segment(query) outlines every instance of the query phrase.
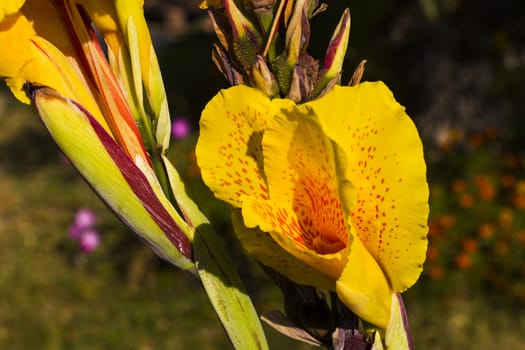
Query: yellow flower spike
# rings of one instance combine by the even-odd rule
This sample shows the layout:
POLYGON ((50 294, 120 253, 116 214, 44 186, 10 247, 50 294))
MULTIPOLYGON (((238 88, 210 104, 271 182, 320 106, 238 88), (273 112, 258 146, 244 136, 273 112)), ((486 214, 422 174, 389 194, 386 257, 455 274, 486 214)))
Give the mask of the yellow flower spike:
POLYGON ((346 169, 343 176, 353 184, 357 192, 356 204, 350 210, 350 220, 352 229, 379 264, 388 278, 394 292, 401 292, 413 285, 420 275, 425 258, 427 245, 428 187, 426 180, 426 170, 421 141, 414 125, 401 106, 395 100, 390 90, 381 82, 360 84, 353 87, 336 87, 326 96, 308 104, 316 113, 325 132, 340 148, 346 159, 346 169))
POLYGON ((258 316, 220 239, 204 216, 186 193, 177 171, 170 164, 163 152, 169 143, 169 120, 166 101, 159 70, 142 13, 142 2, 121 2, 89 0, 28 0, 11 7, 0 5, 0 44, 10 50, 0 50, 0 77, 6 81, 16 96, 26 103, 30 102, 59 146, 92 187, 126 224, 148 243, 158 255, 179 267, 197 274, 235 348, 268 349, 258 316), (154 115, 145 117, 142 95, 143 87, 154 115), (107 59, 99 41, 97 29, 101 31, 108 47, 107 59), (150 121, 140 134, 134 119, 150 121), (141 138, 146 140, 150 154, 146 153, 141 138), (174 206, 178 205, 184 220, 174 206))

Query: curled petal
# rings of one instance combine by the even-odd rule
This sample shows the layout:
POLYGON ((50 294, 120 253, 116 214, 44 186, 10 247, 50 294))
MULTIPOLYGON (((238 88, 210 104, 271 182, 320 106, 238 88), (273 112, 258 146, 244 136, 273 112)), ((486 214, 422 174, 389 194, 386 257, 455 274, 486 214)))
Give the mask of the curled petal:
POLYGON ((78 65, 79 59, 67 33, 67 29, 58 12, 51 2, 45 1, 27 0, 19 11, 3 18, 0 22, 0 41, 6 49, 0 50, 0 76, 6 79, 14 95, 24 103, 30 103, 22 88, 23 84, 27 81, 41 85, 48 86, 78 101, 84 106, 101 122, 102 115, 97 106, 88 84, 82 77, 82 67, 78 65), (43 23, 53 23, 53 25, 43 25, 43 23))
MULTIPOLYGON (((309 117, 309 109, 293 106, 283 110, 270 121, 263 137, 264 169, 268 183, 269 199, 254 198, 250 195, 243 197, 242 213, 246 226, 251 227, 257 226, 273 238, 276 243, 289 254, 334 280, 338 278, 345 264, 349 238, 347 233, 343 210, 340 205, 334 166, 333 152, 330 142, 324 135, 318 124, 309 117)), ((318 286, 313 282, 308 284, 318 286)))
POLYGON ((232 219, 236 235, 246 251, 264 265, 268 266, 283 274, 296 283, 304 285, 315 286, 322 289, 331 290, 335 290, 334 279, 321 272, 315 267, 311 266, 287 252, 273 239, 271 235, 258 229, 250 229, 245 226, 242 215, 238 210, 233 210, 232 219))
MULTIPOLYGON (((261 230, 268 233, 279 246, 291 255, 326 275, 334 280, 338 278, 342 270, 346 261, 347 250, 344 248, 334 253, 326 254, 320 254, 314 250, 306 247, 297 241, 303 233, 294 213, 283 206, 279 206, 269 201, 262 201, 247 197, 244 201, 242 211, 244 223, 248 228, 254 228, 258 226, 261 230)), ((269 266, 274 267, 276 266, 268 262, 269 266)), ((288 271, 280 270, 284 274, 288 271)))

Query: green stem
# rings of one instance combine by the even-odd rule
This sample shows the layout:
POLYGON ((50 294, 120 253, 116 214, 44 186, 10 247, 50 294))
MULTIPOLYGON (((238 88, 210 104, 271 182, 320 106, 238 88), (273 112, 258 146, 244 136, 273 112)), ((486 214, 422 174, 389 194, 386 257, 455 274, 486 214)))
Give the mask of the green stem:
POLYGON ((159 181, 161 188, 171 203, 176 204, 175 198, 172 191, 166 169, 162 160, 161 153, 161 148, 157 144, 153 131, 153 126, 150 118, 143 112, 139 113, 140 121, 139 129, 143 139, 144 145, 152 163, 154 171, 159 181))

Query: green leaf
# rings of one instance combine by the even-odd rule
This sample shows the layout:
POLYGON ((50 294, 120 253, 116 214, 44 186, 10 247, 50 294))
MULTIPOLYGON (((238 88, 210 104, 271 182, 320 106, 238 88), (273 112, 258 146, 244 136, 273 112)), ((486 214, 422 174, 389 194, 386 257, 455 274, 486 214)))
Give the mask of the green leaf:
POLYGON ((197 228, 194 238, 194 252, 197 263, 198 272, 208 296, 214 307, 235 349, 242 350, 247 349, 262 350, 269 349, 264 334, 261 324, 255 309, 239 277, 234 265, 226 252, 224 243, 213 230, 210 225, 202 225, 197 228))
POLYGON ((235 267, 227 252, 223 241, 213 229, 208 220, 187 194, 184 185, 177 171, 165 156, 164 162, 171 184, 174 195, 178 205, 190 226, 195 227, 195 233, 193 239, 193 250, 199 276, 213 306, 235 349, 268 349, 266 339, 257 313, 248 295, 235 267))

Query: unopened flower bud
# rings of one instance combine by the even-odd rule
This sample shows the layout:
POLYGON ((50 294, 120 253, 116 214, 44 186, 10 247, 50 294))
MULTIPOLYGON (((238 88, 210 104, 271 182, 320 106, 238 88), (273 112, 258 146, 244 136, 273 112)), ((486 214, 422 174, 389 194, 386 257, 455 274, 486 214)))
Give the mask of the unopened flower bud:
POLYGON ((251 79, 255 86, 266 94, 270 97, 276 96, 279 92, 279 87, 276 78, 270 70, 263 57, 258 55, 253 65, 251 73, 251 79))
POLYGON ((287 60, 288 65, 293 68, 293 67, 299 60, 301 53, 304 52, 309 43, 310 31, 310 26, 305 7, 306 0, 297 0, 293 13, 287 26, 286 40, 287 60))
POLYGON ((232 33, 233 52, 237 60, 239 61, 246 71, 250 70, 254 61, 262 46, 262 37, 253 24, 243 14, 236 5, 234 0, 224 0, 224 5, 225 13, 231 25, 232 33))
POLYGON ((350 14, 349 9, 346 9, 343 14, 341 19, 337 26, 331 39, 325 55, 321 76, 314 91, 314 95, 317 95, 324 90, 327 84, 334 79, 339 79, 348 45, 350 32, 350 14))

